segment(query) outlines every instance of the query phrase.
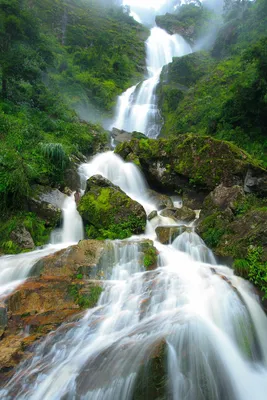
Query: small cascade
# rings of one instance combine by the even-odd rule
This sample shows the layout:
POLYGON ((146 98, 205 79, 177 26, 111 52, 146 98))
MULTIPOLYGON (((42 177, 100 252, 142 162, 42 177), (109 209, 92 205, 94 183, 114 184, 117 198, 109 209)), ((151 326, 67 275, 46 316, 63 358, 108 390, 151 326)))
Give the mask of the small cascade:
POLYGON ((163 66, 171 62, 173 57, 178 56, 182 56, 191 52, 191 47, 180 35, 170 35, 158 27, 151 28, 151 34, 146 43, 147 49, 147 64, 148 78, 141 83, 129 89, 119 97, 116 109, 114 121, 111 123, 110 130, 114 127, 130 132, 136 131, 144 133, 149 137, 155 138, 159 135, 162 123, 157 104, 156 88, 159 82, 161 71, 163 66))
POLYGON ((78 242, 84 238, 84 234, 83 223, 82 219, 79 213, 78 213, 74 197, 74 192, 71 196, 66 198, 63 204, 62 208, 63 224, 62 228, 55 230, 51 235, 51 243, 56 244, 64 243, 65 244, 73 244, 78 242))
POLYGON ((89 163, 82 164, 79 169, 82 185, 85 190, 86 180, 90 178, 91 176, 99 174, 111 181, 115 185, 120 187, 127 195, 141 204, 142 204, 146 211, 148 213, 156 209, 156 206, 149 200, 148 189, 146 182, 138 167, 131 163, 126 163, 117 155, 110 151, 108 152, 99 154, 93 158, 89 163))
POLYGON ((24 253, 16 255, 4 256, 0 257, 0 298, 11 292, 25 280, 30 274, 32 268, 36 263, 39 260, 44 257, 70 245, 76 243, 83 238, 83 226, 81 218, 77 210, 73 194, 71 197, 67 197, 64 202, 62 210, 63 216, 63 227, 59 229, 54 230, 51 235, 50 243, 42 248, 28 253, 24 253))
POLYGON ((216 264, 216 260, 214 256, 212 251, 207 247, 202 239, 193 231, 189 232, 185 231, 176 238, 172 244, 175 249, 182 251, 190 255, 194 260, 215 265, 216 264))

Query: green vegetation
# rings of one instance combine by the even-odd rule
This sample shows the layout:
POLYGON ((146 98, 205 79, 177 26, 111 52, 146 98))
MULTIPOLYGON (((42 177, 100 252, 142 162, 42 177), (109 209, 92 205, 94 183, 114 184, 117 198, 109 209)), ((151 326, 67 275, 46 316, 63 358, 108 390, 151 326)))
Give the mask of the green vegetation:
POLYGON ((162 87, 160 91, 160 97, 165 124, 162 131, 164 135, 176 135, 188 132, 200 135, 210 135, 233 142, 267 164, 267 158, 266 153, 267 145, 265 132, 267 111, 266 104, 267 82, 266 78, 267 74, 267 39, 266 35, 267 17, 267 0, 257 0, 253 2, 242 2, 243 6, 237 2, 231 5, 235 12, 227 14, 227 19, 210 54, 204 57, 203 53, 196 53, 176 60, 164 69, 162 76, 162 87))
POLYGON ((75 302, 80 308, 84 309, 91 308, 95 307, 103 290, 102 287, 98 286, 93 286, 89 288, 89 293, 86 292, 86 293, 82 291, 82 286, 78 284, 72 284, 69 288, 68 293, 69 291, 69 295, 73 298, 75 302))
POLYGON ((253 283, 263 292, 263 296, 266 300, 267 296, 267 262, 262 262, 262 256, 263 250, 261 246, 252 246, 248 249, 246 258, 242 259, 236 259, 234 263, 234 268, 237 273, 242 276, 249 279, 253 283))
POLYGON ((80 201, 78 209, 86 225, 86 230, 88 238, 103 239, 124 239, 133 235, 144 232, 146 223, 146 216, 143 207, 129 197, 117 187, 113 185, 108 181, 92 177, 89 182, 88 189, 80 201))
POLYGON ((48 242, 49 236, 52 228, 45 225, 45 221, 37 217, 34 213, 30 213, 21 211, 13 215, 5 221, 2 221, 0 228, 0 246, 3 251, 8 254, 17 253, 21 252, 21 248, 17 244, 13 242, 10 238, 11 233, 18 227, 24 227, 31 235, 36 246, 39 246, 43 244, 48 242))

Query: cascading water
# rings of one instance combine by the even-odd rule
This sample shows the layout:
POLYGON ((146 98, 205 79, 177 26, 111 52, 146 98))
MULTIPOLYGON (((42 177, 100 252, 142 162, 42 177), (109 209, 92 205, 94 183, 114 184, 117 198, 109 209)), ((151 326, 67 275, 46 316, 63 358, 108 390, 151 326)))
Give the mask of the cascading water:
POLYGON ((115 127, 129 132, 136 131, 144 133, 149 137, 158 137, 161 127, 161 119, 157 104, 156 88, 159 81, 161 71, 163 66, 171 62, 174 56, 182 56, 191 52, 191 47, 180 35, 170 35, 158 27, 151 28, 151 34, 146 43, 147 49, 147 63, 148 79, 141 83, 129 89, 119 97, 114 121, 112 123, 110 128, 115 127))
POLYGON ((80 165, 79 171, 82 185, 85 189, 86 180, 92 176, 99 174, 111 181, 114 184, 120 187, 128 196, 142 204, 148 213, 156 209, 155 205, 149 201, 149 197, 147 191, 147 185, 137 166, 132 163, 126 163, 118 156, 111 151, 102 153, 93 158, 91 162, 80 165))
MULTIPOLYGON (((267 320, 250 285, 242 279, 235 276, 231 269, 216 264, 211 252, 197 234, 185 232, 169 245, 155 244, 159 253, 157 269, 147 272, 142 264, 143 257, 138 239, 113 243, 113 257, 109 258, 112 265, 101 265, 101 271, 106 270, 104 290, 96 307, 88 311, 80 321, 62 326, 34 348, 34 356, 22 364, 9 382, 0 392, 1 399, 6 400, 16 398, 22 400, 109 400, 164 399, 177 400, 265 400, 267 388, 267 344, 265 338, 267 330, 267 320)), ((122 183, 126 187, 125 179, 129 166, 111 153, 94 158, 90 164, 81 168, 83 172, 87 169, 87 174, 99 172, 113 178, 116 183, 122 183)), ((138 194, 147 203, 144 182, 138 194)), ((137 194, 136 182, 126 190, 137 194)))
POLYGON ((49 245, 45 246, 41 249, 27 253, 0 257, 0 298, 11 292, 28 277, 32 268, 37 261, 46 256, 72 244, 76 243, 83 238, 83 227, 82 220, 76 209, 76 206, 73 194, 72 196, 66 198, 62 207, 63 215, 63 228, 57 229, 52 233, 50 243, 49 245))

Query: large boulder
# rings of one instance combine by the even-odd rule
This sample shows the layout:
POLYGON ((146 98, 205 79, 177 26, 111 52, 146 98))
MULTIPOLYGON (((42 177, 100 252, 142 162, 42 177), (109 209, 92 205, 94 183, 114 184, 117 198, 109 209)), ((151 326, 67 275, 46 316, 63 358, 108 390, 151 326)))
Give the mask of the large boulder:
POLYGON ((161 243, 164 244, 169 244, 173 242, 175 238, 184 232, 192 232, 192 228, 183 225, 179 226, 158 226, 156 229, 157 240, 161 243))
POLYGON ((191 134, 185 135, 180 135, 174 139, 158 139, 160 140, 149 139, 133 140, 118 146, 114 151, 127 161, 131 159, 137 160, 150 185, 157 190, 165 192, 182 192, 184 188, 191 188, 204 191, 208 193, 218 185, 222 184, 227 187, 237 185, 244 187, 245 183, 248 187, 247 177, 249 172, 250 177, 256 177, 258 184, 250 185, 250 191, 262 195, 267 193, 267 171, 263 168, 245 152, 229 142, 219 140, 206 136, 199 136, 191 134))
POLYGON ((30 233, 23 225, 22 226, 18 226, 12 231, 10 235, 10 239, 20 248, 24 250, 29 250, 34 248, 35 246, 34 242, 30 233))
POLYGON ((63 204, 66 197, 64 194, 57 189, 54 189, 47 186, 35 185, 32 189, 32 194, 28 202, 28 209, 42 219, 45 220, 47 226, 54 227, 60 222, 61 216, 61 209, 63 204))
POLYGON ((188 222, 194 220, 196 216, 194 211, 191 209, 185 206, 184 206, 180 208, 174 208, 176 207, 171 208, 167 208, 165 209, 161 212, 161 216, 171 218, 177 221, 186 221, 188 222))
POLYGON ((86 226, 86 232, 89 237, 100 239, 123 239, 131 236, 134 234, 140 234, 144 232, 146 224, 146 214, 143 206, 126 195, 122 190, 100 175, 96 175, 88 179, 85 193, 79 202, 78 209, 86 226))
POLYGON ((168 196, 164 194, 156 192, 156 191, 149 189, 148 191, 149 199, 154 203, 158 210, 161 210, 168 207, 173 207, 173 203, 172 199, 168 196))

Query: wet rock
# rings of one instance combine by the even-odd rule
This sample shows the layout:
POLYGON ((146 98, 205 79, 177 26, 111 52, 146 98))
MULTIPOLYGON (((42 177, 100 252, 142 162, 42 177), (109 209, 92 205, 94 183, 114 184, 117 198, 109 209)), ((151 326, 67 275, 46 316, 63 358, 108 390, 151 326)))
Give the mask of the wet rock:
POLYGON ((95 306, 102 291, 103 282, 93 279, 89 279, 90 271, 94 272, 101 263, 105 253, 110 251, 109 243, 91 240, 80 242, 78 246, 73 246, 46 257, 37 263, 33 272, 38 275, 29 279, 25 282, 12 293, 5 298, 4 303, 0 305, 0 335, 4 330, 4 339, 0 341, 0 377, 4 376, 23 358, 27 357, 27 349, 32 343, 55 329, 64 322, 73 321, 74 316, 80 315, 83 310, 95 306))
POLYGON ((233 212, 239 205, 239 204, 243 202, 245 198, 245 194, 243 188, 239 186, 226 187, 222 184, 219 184, 210 195, 205 199, 204 206, 204 211, 209 209, 214 210, 218 209, 223 210, 227 209, 229 207, 233 212))
POLYGON ((167 398, 168 388, 168 373, 166 365, 167 349, 166 341, 163 339, 152 343, 150 348, 148 354, 144 354, 144 359, 141 365, 136 382, 132 398, 135 400, 141 400, 150 399, 159 400, 167 398))
POLYGON ((4 303, 0 303, 0 339, 6 328, 8 319, 7 316, 7 311, 6 307, 4 303))
POLYGON ((53 189, 47 186, 35 185, 32 189, 32 197, 28 201, 28 205, 29 211, 34 212, 37 216, 46 221, 47 226, 55 227, 60 221, 61 217, 61 208, 66 197, 66 196, 57 189, 53 189))
POLYGON ((189 208, 185 206, 184 206, 180 208, 168 208, 164 209, 161 213, 161 216, 171 218, 177 221, 191 221, 195 219, 195 212, 189 208))
POLYGON ((246 193, 254 193, 258 194, 262 196, 266 196, 267 194, 267 177, 261 170, 250 168, 252 169, 249 169, 245 178, 244 185, 244 189, 246 193))
POLYGON ((191 232, 192 232, 192 228, 184 225, 180 226, 158 226, 156 229, 157 240, 161 243, 164 244, 169 244, 173 242, 175 238, 181 234, 186 231, 191 232))
POLYGON ((158 213, 155 209, 154 211, 153 211, 149 214, 147 218, 148 220, 149 221, 156 217, 157 217, 158 213))
POLYGON ((34 242, 31 235, 29 231, 27 231, 25 227, 22 224, 21 226, 17 226, 16 229, 12 231, 10 235, 10 239, 18 246, 22 249, 26 249, 25 250, 29 249, 33 249, 35 246, 34 242))
POLYGON ((149 240, 143 240, 139 245, 143 254, 143 264, 146 270, 149 271, 156 269, 157 265, 157 260, 158 252, 156 248, 154 246, 153 241, 149 240))
MULTIPOLYGON (((71 191, 76 191, 77 189, 81 187, 80 176, 76 165, 73 165, 73 167, 69 169, 66 170, 64 174, 64 182, 68 188, 70 188, 71 191)), ((64 193, 69 195, 69 194, 64 191, 64 193)))
POLYGON ((88 237, 100 239, 123 239, 131 236, 134 234, 139 234, 144 232, 146 224, 146 214, 143 206, 126 195, 122 190, 100 175, 96 175, 88 179, 85 194, 81 199, 78 206, 78 210, 80 213, 86 226, 86 230, 88 237))
POLYGON ((108 244, 103 241, 95 240, 82 240, 78 244, 59 251, 40 260, 34 265, 31 271, 31 276, 60 276, 71 277, 80 273, 89 277, 93 268, 101 262, 101 260, 108 248, 108 244))
POLYGON ((199 210, 203 208, 203 203, 207 195, 207 193, 200 190, 188 189, 184 189, 183 192, 182 199, 183 205, 194 210, 199 210))
MULTIPOLYGON (((133 140, 127 143, 120 144, 114 151, 126 160, 133 158, 138 159, 141 168, 151 186, 157 190, 165 192, 183 191, 185 189, 201 190, 207 194, 220 184, 229 187, 235 185, 243 187, 249 170, 253 177, 261 178, 261 192, 265 190, 265 180, 267 180, 267 171, 263 168, 245 152, 234 145, 224 141, 205 136, 201 136, 190 134, 185 135, 180 135, 174 139, 158 139, 160 140, 149 139, 133 140)), ((257 185, 250 185, 252 192, 259 193, 259 189, 257 185)))
POLYGON ((162 210, 165 208, 169 207, 173 207, 173 203, 172 199, 168 196, 164 194, 156 192, 156 191, 149 189, 151 190, 148 190, 149 197, 152 202, 154 202, 158 210, 162 210))

